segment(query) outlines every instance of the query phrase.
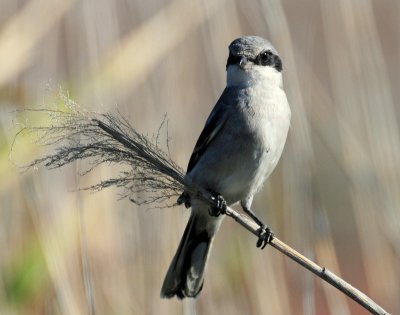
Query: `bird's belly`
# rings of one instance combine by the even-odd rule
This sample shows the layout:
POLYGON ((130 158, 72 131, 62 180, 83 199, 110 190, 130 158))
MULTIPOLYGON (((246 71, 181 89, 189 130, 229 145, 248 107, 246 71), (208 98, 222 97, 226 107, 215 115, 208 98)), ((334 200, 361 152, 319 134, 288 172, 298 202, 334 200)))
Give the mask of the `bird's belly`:
POLYGON ((191 179, 203 187, 220 193, 226 200, 230 204, 246 198, 248 196, 257 192, 261 187, 266 177, 268 177, 275 167, 280 157, 283 147, 284 139, 281 141, 264 136, 261 137, 255 133, 250 133, 246 136, 243 132, 239 135, 232 134, 230 139, 224 139, 224 142, 219 143, 215 143, 207 150, 207 159, 204 155, 191 175, 191 179))
POLYGON ((263 148, 251 149, 249 148, 243 149, 243 154, 240 155, 232 165, 236 165, 225 177, 221 177, 217 184, 219 191, 226 199, 230 204, 246 198, 248 196, 257 192, 261 188, 264 181, 270 174, 276 165, 278 158, 276 158, 276 149, 269 147, 263 148))

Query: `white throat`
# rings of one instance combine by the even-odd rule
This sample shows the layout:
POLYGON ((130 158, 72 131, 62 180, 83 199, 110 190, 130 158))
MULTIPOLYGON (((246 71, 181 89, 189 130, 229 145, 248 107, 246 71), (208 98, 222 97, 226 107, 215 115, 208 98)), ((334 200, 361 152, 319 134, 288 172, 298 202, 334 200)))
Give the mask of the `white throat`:
POLYGON ((278 87, 282 88, 282 73, 277 71, 273 68, 268 66, 256 66, 254 65, 249 68, 245 70, 236 65, 230 65, 227 70, 227 87, 232 87, 245 88, 259 84, 264 85, 278 87))

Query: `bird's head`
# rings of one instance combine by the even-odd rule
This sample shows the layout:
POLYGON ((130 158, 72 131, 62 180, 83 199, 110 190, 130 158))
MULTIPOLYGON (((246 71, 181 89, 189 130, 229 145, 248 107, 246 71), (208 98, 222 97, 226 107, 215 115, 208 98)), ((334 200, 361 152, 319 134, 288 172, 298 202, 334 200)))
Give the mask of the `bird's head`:
POLYGON ((282 62, 276 50, 268 40, 257 36, 245 36, 236 39, 229 45, 229 55, 226 66, 227 74, 227 85, 230 86, 246 87, 254 84, 267 82, 271 84, 277 84, 281 85, 282 62))

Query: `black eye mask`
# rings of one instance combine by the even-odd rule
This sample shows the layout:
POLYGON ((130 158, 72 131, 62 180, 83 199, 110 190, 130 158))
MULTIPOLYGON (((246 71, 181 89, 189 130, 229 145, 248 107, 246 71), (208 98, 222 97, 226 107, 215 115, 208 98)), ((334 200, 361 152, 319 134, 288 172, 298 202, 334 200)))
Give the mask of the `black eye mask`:
MULTIPOLYGON (((254 58, 251 58, 247 57, 247 60, 252 62, 257 65, 266 66, 271 66, 277 70, 279 72, 283 71, 282 70, 282 63, 280 57, 269 50, 262 52, 254 58)), ((234 55, 230 53, 230 54, 227 61, 226 67, 227 69, 229 65, 238 64, 239 64, 240 60, 241 60, 242 56, 240 56, 234 55)))

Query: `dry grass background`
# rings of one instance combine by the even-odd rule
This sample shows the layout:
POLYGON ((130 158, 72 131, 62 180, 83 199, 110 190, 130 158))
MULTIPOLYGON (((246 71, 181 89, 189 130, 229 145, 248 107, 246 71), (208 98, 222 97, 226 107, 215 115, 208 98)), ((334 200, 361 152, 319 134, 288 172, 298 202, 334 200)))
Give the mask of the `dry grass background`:
MULTIPOLYGON (((159 292, 163 278, 188 218, 188 213, 183 207, 165 210, 138 208, 127 200, 118 201, 118 190, 112 189, 95 194, 72 191, 79 187, 112 176, 118 169, 106 166, 83 178, 76 175, 85 161, 53 172, 40 168, 23 174, 7 159, 19 117, 13 110, 46 106, 56 102, 46 86, 60 86, 85 107, 100 112, 120 110, 140 132, 151 134, 156 132, 164 116, 168 114, 171 155, 184 168, 203 124, 224 86, 227 47, 231 40, 244 34, 256 34, 270 39, 281 54, 284 64, 284 82, 293 113, 292 126, 283 157, 277 169, 255 201, 254 208, 283 240, 319 263, 326 266, 369 295, 394 315, 400 313, 400 168, 399 95, 400 5, 398 1, 343 0, 331 1, 318 0, 184 1, 31 0, 25 1, 0 0, 0 199, 0 314, 368 314, 362 308, 270 248, 262 252, 255 248, 255 239, 233 222, 226 220, 215 243, 202 295, 195 301, 160 300, 159 292)), ((20 162, 30 160, 46 152, 27 137, 18 142, 13 158, 20 162)))

